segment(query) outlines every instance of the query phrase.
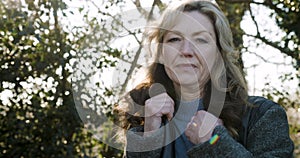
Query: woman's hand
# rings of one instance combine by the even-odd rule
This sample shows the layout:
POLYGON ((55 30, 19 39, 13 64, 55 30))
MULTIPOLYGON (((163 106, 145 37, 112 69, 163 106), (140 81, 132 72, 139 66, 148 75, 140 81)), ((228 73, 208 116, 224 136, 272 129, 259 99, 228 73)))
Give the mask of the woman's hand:
POLYGON ((193 116, 191 120, 187 125, 187 127, 185 133, 187 137, 192 143, 197 144, 202 143, 207 141, 211 138, 214 128, 219 125, 223 125, 223 121, 220 119, 211 114, 210 113, 203 110, 200 110, 193 116))
POLYGON ((174 102, 170 96, 166 93, 162 93, 160 94, 155 96, 150 98, 151 99, 146 100, 145 105, 145 117, 144 132, 147 132, 155 130, 159 128, 160 128, 162 121, 162 116, 165 115, 167 116, 168 120, 171 120, 173 116, 174 110, 174 102))

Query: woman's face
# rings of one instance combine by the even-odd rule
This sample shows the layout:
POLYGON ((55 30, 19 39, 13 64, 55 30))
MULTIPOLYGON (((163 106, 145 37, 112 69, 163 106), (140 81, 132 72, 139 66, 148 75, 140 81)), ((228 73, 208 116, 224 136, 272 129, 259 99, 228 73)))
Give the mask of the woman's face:
POLYGON ((169 77, 178 85, 185 86, 195 86, 197 85, 202 86, 206 84, 210 77, 210 72, 216 60, 216 58, 219 53, 216 42, 216 37, 213 25, 207 16, 196 11, 190 12, 185 12, 177 17, 177 21, 174 26, 166 34, 163 39, 163 45, 162 54, 159 61, 165 65, 165 69, 169 77))

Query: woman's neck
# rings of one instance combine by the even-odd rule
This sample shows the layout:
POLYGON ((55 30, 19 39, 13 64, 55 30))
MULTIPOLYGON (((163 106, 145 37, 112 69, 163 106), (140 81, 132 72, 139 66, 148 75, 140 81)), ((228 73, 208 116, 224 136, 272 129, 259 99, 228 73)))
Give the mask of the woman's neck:
POLYGON ((180 94, 181 98, 179 99, 186 101, 190 101, 198 99, 203 97, 204 87, 204 85, 182 85, 174 84, 174 87, 177 94, 180 94))

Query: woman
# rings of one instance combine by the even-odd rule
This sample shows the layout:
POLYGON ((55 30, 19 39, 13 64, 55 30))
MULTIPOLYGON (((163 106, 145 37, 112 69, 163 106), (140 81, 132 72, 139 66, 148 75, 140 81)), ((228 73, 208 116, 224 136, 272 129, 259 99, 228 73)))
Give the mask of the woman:
POLYGON ((119 119, 119 125, 125 129, 127 157, 248 157, 292 157, 294 147, 289 135, 288 125, 285 111, 277 104, 261 97, 248 97, 245 81, 239 70, 233 63, 234 50, 231 30, 225 16, 215 4, 207 1, 190 1, 166 10, 163 15, 147 32, 148 43, 156 45, 155 62, 150 66, 147 80, 128 93, 116 108, 119 119))

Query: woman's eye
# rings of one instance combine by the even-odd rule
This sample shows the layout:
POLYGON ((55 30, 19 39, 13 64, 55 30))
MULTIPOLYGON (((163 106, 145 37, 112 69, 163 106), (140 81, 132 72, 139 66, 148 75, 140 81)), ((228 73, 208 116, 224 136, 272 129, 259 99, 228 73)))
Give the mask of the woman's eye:
POLYGON ((202 43, 207 43, 209 42, 205 39, 201 38, 197 38, 196 41, 202 43))
POLYGON ((181 41, 181 39, 176 37, 175 37, 173 38, 171 38, 166 41, 170 43, 177 42, 181 41))

